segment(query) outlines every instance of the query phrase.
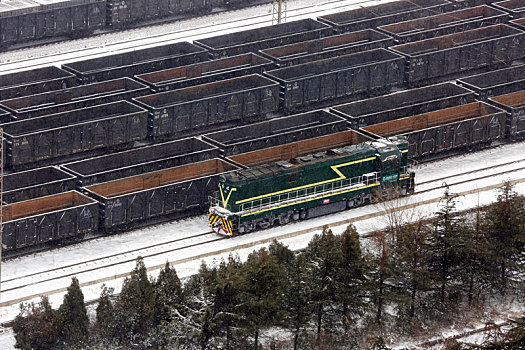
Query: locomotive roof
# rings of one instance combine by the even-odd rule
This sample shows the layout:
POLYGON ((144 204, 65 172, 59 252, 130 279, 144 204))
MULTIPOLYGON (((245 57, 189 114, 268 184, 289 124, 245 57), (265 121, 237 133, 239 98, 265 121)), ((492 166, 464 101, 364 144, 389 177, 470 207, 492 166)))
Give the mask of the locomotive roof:
POLYGON ((274 162, 246 169, 238 170, 226 175, 226 179, 235 182, 249 180, 265 176, 271 176, 290 169, 299 168, 303 166, 324 162, 331 159, 344 158, 350 157, 358 159, 376 155, 382 160, 393 154, 399 154, 399 146, 407 142, 404 138, 393 138, 388 140, 383 139, 378 141, 367 142, 356 145, 352 145, 331 149, 327 151, 301 156, 288 160, 274 162))

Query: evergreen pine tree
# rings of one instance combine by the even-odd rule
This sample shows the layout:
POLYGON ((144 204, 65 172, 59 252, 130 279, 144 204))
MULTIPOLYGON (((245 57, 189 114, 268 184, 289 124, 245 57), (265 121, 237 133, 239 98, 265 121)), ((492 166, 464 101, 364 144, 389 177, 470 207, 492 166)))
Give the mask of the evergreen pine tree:
POLYGON ((341 258, 337 267, 336 278, 338 282, 337 299, 341 304, 345 330, 348 330, 350 321, 357 315, 361 315, 367 304, 364 300, 366 296, 365 292, 367 280, 365 276, 369 270, 368 261, 363 257, 359 240, 359 234, 353 225, 349 225, 341 235, 337 246, 340 251, 341 258))
POLYGON ((96 310, 96 318, 93 332, 96 338, 107 339, 111 337, 113 331, 114 313, 114 308, 110 299, 113 290, 108 288, 103 284, 101 295, 96 310))
POLYGON ((405 225, 396 230, 396 242, 393 254, 394 277, 396 286, 400 292, 406 296, 401 300, 406 300, 406 309, 410 318, 414 318, 421 295, 429 290, 433 284, 429 267, 429 263, 432 257, 427 245, 427 240, 431 229, 420 221, 415 223, 405 225))
POLYGON ((60 317, 57 311, 52 309, 47 297, 42 297, 41 302, 37 305, 33 304, 27 305, 21 305, 19 315, 15 318, 13 326, 16 342, 14 347, 22 349, 52 349, 56 347, 59 337, 59 329, 60 317))
MULTIPOLYGON (((327 227, 324 227, 322 233, 313 237, 306 248, 305 255, 308 264, 309 272, 309 278, 308 282, 312 289, 312 301, 315 306, 315 314, 317 330, 317 339, 319 342, 326 315, 327 309, 335 310, 336 298, 338 291, 337 274, 343 258, 341 253, 340 242, 327 227)), ((330 316, 334 316, 333 311, 330 316)))
POLYGON ((437 217, 433 224, 429 237, 429 247, 433 258, 431 262, 431 268, 437 288, 437 296, 442 308, 445 306, 445 300, 447 296, 456 296, 456 290, 449 290, 448 287, 454 285, 459 278, 459 268, 465 256, 466 245, 463 237, 464 229, 464 224, 461 217, 457 216, 455 212, 456 199, 456 195, 450 193, 447 187, 444 196, 441 208, 436 214, 437 217))
POLYGON ((70 344, 80 345, 85 343, 89 335, 89 321, 84 301, 84 296, 80 288, 78 279, 73 277, 70 287, 68 287, 67 292, 64 296, 63 302, 58 311, 59 311, 61 321, 60 330, 60 337, 65 343, 70 344))
POLYGON ((116 302, 115 307, 114 332, 117 339, 124 344, 138 343, 146 337, 153 327, 155 312, 155 301, 154 288, 147 275, 147 271, 142 258, 138 257, 135 269, 132 272, 130 277, 125 279, 121 292, 116 302))
POLYGON ((493 280, 500 291, 503 295, 511 282, 513 273, 523 270, 523 266, 518 265, 523 252, 525 225, 525 197, 519 195, 514 191, 509 183, 506 183, 501 190, 496 202, 489 206, 485 213, 484 223, 484 227, 491 250, 491 264, 494 269, 493 280))
POLYGON ((298 349, 299 336, 308 323, 310 317, 313 311, 311 299, 311 287, 308 281, 309 277, 309 272, 306 260, 304 255, 300 254, 294 259, 294 263, 289 272, 289 276, 284 290, 285 292, 285 302, 287 314, 286 323, 289 329, 293 332, 294 336, 293 345, 294 343, 294 350, 298 349))
POLYGON ((250 254, 246 262, 241 268, 243 288, 242 289, 242 304, 241 308, 249 329, 253 332, 255 349, 257 349, 259 344, 259 335, 261 328, 270 325, 279 323, 283 317, 281 306, 283 302, 283 286, 284 280, 281 268, 279 266, 275 257, 270 254, 265 248, 250 254))
POLYGON ((155 308, 156 312, 155 319, 157 324, 163 321, 170 322, 172 309, 178 306, 182 301, 182 289, 180 281, 175 270, 171 268, 168 262, 166 262, 165 267, 159 272, 159 276, 154 286, 155 292, 155 308))
POLYGON ((392 230, 381 230, 383 231, 374 232, 370 238, 371 243, 370 264, 370 285, 376 310, 376 322, 380 323, 382 318, 383 312, 385 305, 388 301, 392 301, 396 299, 396 295, 393 282, 389 280, 393 277, 393 255, 392 230))

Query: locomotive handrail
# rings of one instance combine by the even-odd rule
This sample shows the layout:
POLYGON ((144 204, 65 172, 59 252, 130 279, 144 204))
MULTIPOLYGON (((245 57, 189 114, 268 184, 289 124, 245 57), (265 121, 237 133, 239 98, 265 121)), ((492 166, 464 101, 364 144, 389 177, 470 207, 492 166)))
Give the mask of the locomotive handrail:
POLYGON ((356 177, 339 180, 324 184, 312 186, 271 196, 261 198, 247 202, 241 204, 239 208, 241 212, 254 210, 274 204, 280 203, 292 200, 296 200, 314 195, 331 192, 346 187, 357 186, 355 185, 364 186, 379 183, 379 178, 378 173, 374 172, 374 173, 365 174, 356 177))

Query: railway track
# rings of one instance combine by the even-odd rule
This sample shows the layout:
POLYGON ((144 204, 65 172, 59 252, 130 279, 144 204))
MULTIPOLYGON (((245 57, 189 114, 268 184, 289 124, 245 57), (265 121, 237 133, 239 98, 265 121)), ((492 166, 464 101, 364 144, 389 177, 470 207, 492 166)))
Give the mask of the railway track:
MULTIPOLYGON (((188 40, 190 41, 247 29, 263 27, 271 23, 273 13, 269 12, 263 15, 257 15, 241 19, 226 19, 218 23, 209 24, 211 17, 224 13, 220 13, 204 16, 200 19, 207 24, 197 27, 183 26, 179 29, 166 32, 159 28, 159 32, 141 37, 140 32, 143 28, 101 34, 86 38, 66 41, 32 48, 15 50, 0 54, 0 74, 9 73, 52 65, 57 65, 81 59, 88 59, 123 52, 188 40), (103 43, 105 38, 109 39, 121 37, 114 42, 103 43), (30 57, 42 51, 48 51, 40 57, 30 57), (69 46, 74 46, 74 49, 68 49, 69 46)), ((378 2, 374 0, 337 0, 335 1, 326 1, 296 8, 290 6, 287 12, 287 21, 319 16, 342 11, 348 8, 378 2)), ((236 13, 236 18, 243 16, 236 13)))
MULTIPOLYGON (((283 240, 299 237, 306 237, 303 241, 307 242, 306 235, 320 231, 327 223, 325 219, 312 219, 306 229, 300 229, 301 225, 290 225, 257 232, 232 239, 226 239, 214 235, 209 232, 199 232, 187 237, 181 236, 162 242, 151 244, 147 246, 87 259, 83 261, 58 267, 45 268, 39 271, 6 278, 2 283, 2 294, 0 307, 14 306, 21 302, 32 300, 42 295, 52 296, 65 292, 72 276, 77 276, 81 282, 82 288, 118 280, 129 276, 129 272, 133 267, 136 256, 142 256, 146 261, 149 271, 155 271, 163 267, 167 260, 174 266, 226 254, 248 248, 264 245, 276 239, 283 240)), ((524 160, 516 162, 507 162, 478 169, 466 171, 445 178, 441 177, 421 182, 429 188, 418 191, 404 203, 400 203, 394 210, 404 211, 439 203, 443 188, 449 186, 453 192, 460 196, 465 196, 492 190, 501 187, 502 176, 513 175, 513 183, 525 182, 524 160), (488 175, 495 179, 492 184, 484 181, 488 175), (460 178, 470 176, 470 180, 460 178), (457 177, 458 181, 450 181, 457 177), (464 190, 458 190, 461 186, 464 190)), ((338 215, 334 215, 334 220, 329 221, 329 226, 334 227, 346 226, 351 223, 357 223, 387 215, 390 209, 378 208, 371 205, 356 211, 346 211, 343 219, 337 219, 338 215)))

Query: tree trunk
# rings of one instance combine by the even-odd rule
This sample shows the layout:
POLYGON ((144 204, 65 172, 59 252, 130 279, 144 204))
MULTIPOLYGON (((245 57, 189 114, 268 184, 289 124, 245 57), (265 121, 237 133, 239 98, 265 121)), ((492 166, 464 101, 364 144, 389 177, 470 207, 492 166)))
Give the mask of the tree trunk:
POLYGON ((298 324, 296 326, 294 338, 294 350, 297 350, 298 342, 298 337, 300 328, 298 324))
POLYGON ((323 308, 322 304, 320 304, 318 305, 317 314, 317 338, 318 342, 320 340, 321 328, 322 316, 323 308))
POLYGON ((379 292, 378 305, 376 317, 376 320, 379 324, 381 321, 382 314, 383 300, 383 290, 384 280, 383 282, 384 277, 382 272, 381 271, 379 278, 379 292))
POLYGON ((415 283, 412 284, 411 293, 411 297, 410 312, 410 316, 411 318, 414 317, 415 313, 415 304, 417 289, 417 284, 415 283))
POLYGON ((259 332, 258 328, 255 332, 254 343, 254 349, 257 350, 258 348, 258 340, 259 332))

